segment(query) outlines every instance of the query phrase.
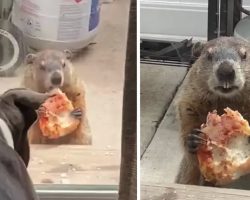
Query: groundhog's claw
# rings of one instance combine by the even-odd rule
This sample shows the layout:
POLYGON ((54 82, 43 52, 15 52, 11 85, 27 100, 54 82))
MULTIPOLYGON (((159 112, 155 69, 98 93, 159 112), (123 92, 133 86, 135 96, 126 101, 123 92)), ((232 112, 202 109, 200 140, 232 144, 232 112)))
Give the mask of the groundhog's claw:
POLYGON ((202 133, 199 129, 194 129, 187 137, 187 143, 188 151, 191 153, 196 153, 200 146, 200 145, 205 144, 206 144, 206 140, 203 138, 202 133))
POLYGON ((82 112, 80 108, 76 108, 78 109, 73 110, 71 113, 72 116, 76 118, 81 119, 82 115, 82 112))

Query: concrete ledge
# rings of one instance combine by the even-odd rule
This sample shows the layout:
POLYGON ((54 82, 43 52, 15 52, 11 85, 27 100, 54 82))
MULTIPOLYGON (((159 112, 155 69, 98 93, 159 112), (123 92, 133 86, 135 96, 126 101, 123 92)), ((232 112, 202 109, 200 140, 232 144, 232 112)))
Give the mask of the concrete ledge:
POLYGON ((178 86, 182 81, 187 72, 187 69, 182 67, 177 67, 157 65, 147 64, 141 64, 141 140, 140 149, 141 155, 144 153, 155 133, 157 128, 160 123, 170 104, 175 94, 176 90, 178 86))

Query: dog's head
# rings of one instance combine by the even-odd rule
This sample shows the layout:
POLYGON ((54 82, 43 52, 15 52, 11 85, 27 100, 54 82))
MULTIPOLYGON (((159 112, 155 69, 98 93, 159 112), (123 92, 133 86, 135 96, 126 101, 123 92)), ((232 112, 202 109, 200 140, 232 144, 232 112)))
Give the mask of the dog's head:
POLYGON ((23 160, 26 166, 28 166, 30 155, 29 149, 29 145, 27 135, 28 130, 32 124, 36 121, 37 117, 36 111, 39 107, 49 96, 48 94, 43 94, 39 93, 29 90, 20 88, 22 89, 15 89, 9 90, 2 95, 0 99, 0 116, 6 123, 9 128, 12 135, 15 150, 20 156, 23 160))

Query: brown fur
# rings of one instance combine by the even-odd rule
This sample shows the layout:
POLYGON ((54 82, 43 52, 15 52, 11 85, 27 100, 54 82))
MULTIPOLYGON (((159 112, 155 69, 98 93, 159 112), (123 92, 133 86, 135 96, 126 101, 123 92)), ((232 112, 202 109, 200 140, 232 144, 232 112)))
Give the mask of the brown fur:
POLYGON ((234 110, 238 110, 242 114, 244 118, 250 121, 250 50, 249 45, 241 41, 234 38, 229 38, 225 37, 218 40, 209 41, 204 47, 201 54, 188 73, 187 77, 184 82, 177 101, 177 111, 180 121, 181 133, 185 152, 184 155, 176 182, 183 184, 206 185, 200 173, 196 156, 188 152, 186 141, 187 135, 190 134, 193 129, 200 128, 201 124, 205 122, 208 112, 215 110, 220 114, 224 113, 224 108, 229 107, 234 110), (242 90, 237 94, 229 98, 218 96, 209 90, 207 82, 209 74, 212 74, 212 67, 209 67, 206 55, 206 50, 211 47, 216 49, 216 46, 234 47, 237 51, 240 47, 246 48, 248 55, 246 59, 246 65, 242 65, 245 77, 245 84, 242 90))
POLYGON ((58 139, 49 139, 43 136, 37 122, 33 124, 29 131, 29 139, 30 143, 35 144, 84 144, 88 145, 92 144, 92 138, 90 133, 89 122, 88 124, 85 96, 85 90, 82 80, 81 82, 75 73, 71 62, 65 56, 62 52, 51 50, 46 50, 35 55, 37 56, 36 60, 38 61, 27 65, 25 71, 22 85, 35 91, 42 92, 46 92, 42 85, 38 83, 36 79, 37 75, 37 71, 35 69, 41 60, 46 60, 48 55, 53 55, 61 57, 66 61, 66 69, 64 73, 64 83, 61 89, 73 103, 74 108, 81 108, 83 114, 80 125, 75 132, 58 139))

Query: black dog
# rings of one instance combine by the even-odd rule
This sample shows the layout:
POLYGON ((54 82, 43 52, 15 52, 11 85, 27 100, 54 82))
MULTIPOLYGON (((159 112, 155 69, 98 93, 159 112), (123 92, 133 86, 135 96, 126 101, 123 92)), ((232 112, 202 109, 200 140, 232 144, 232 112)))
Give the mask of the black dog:
POLYGON ((9 90, 0 96, 0 200, 34 200, 38 199, 30 178, 27 172, 26 167, 28 166, 30 153, 29 145, 27 136, 27 132, 30 126, 34 123, 37 118, 36 110, 49 96, 49 94, 43 94, 22 88, 18 89, 9 90))

